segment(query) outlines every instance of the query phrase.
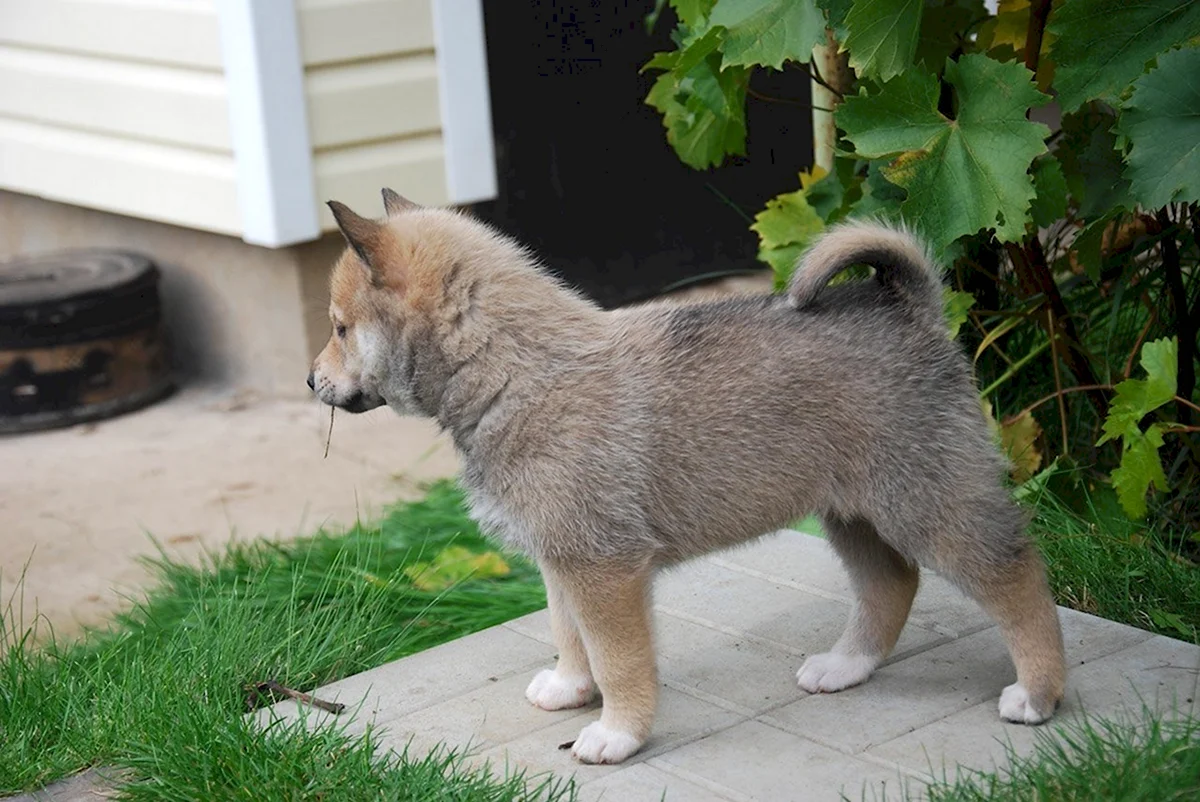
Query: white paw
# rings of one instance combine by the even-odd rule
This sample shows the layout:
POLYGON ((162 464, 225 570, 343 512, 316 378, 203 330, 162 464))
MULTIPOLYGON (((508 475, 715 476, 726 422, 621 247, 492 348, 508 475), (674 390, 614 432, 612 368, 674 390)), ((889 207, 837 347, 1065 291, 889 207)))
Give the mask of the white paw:
POLYGON ((594 685, 591 678, 584 676, 563 678, 557 671, 543 670, 536 675, 527 688, 526 697, 530 702, 538 707, 549 711, 581 707, 591 701, 594 696, 594 685))
POLYGON ((877 661, 870 657, 839 654, 835 653, 826 653, 811 656, 807 659, 797 673, 797 682, 802 689, 810 693, 832 693, 857 685, 868 679, 875 667, 877 661))
POLYGON ((631 734, 620 730, 609 729, 597 721, 587 726, 581 731, 572 748, 573 755, 582 762, 592 764, 600 763, 613 764, 620 763, 636 752, 643 742, 631 734))
POLYGON ((1049 719, 1053 714, 1053 709, 1046 711, 1040 711, 1034 705, 1027 690, 1018 682, 1005 688, 1000 696, 999 705, 999 714, 1004 720, 1015 723, 1034 724, 1039 724, 1049 719))

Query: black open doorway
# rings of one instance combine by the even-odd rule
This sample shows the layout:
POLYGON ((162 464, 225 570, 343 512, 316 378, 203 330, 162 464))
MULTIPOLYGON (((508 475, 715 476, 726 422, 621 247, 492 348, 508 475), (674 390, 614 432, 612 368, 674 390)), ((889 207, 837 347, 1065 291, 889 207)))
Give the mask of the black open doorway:
POLYGON ((798 188, 796 173, 811 164, 812 144, 808 78, 800 71, 756 75, 751 85, 758 93, 792 102, 748 102, 748 155, 703 173, 683 165, 667 143, 659 114, 643 101, 656 75, 638 72, 655 51, 673 49, 669 34, 676 20, 668 6, 650 34, 644 21, 655 2, 566 1, 518 3, 511 0, 486 0, 484 10, 499 182, 499 198, 476 206, 477 213, 535 248, 551 268, 606 307, 637 300, 707 275, 764 268, 756 259, 757 240, 747 221, 775 194, 798 188))

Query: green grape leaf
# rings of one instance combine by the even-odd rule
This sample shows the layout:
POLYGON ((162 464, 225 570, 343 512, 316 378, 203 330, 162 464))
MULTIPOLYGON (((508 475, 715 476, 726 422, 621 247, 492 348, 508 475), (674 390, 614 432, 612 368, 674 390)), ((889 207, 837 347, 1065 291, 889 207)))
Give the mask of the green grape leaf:
POLYGON ((1043 228, 1050 225, 1065 215, 1067 211, 1068 191, 1066 180, 1060 162, 1051 154, 1046 154, 1035 160, 1032 172, 1035 196, 1031 204, 1031 214, 1034 225, 1043 228))
POLYGON ((924 0, 854 0, 845 20, 846 36, 843 47, 849 54, 849 63, 859 76, 885 82, 905 71, 914 61, 924 7, 924 0))
POLYGON ((723 65, 760 65, 780 69, 785 61, 810 62, 814 46, 825 42, 825 17, 813 0, 719 0, 713 9, 709 22, 712 26, 722 26, 725 30, 723 65))
MULTIPOLYGON (((1068 0, 1050 15, 1047 29, 1055 38, 1051 53, 1056 65, 1055 82, 1059 102, 1065 112, 1073 111, 1088 100, 1101 99, 1115 105, 1126 88, 1144 72, 1147 62, 1159 54, 1200 34, 1200 2, 1192 0, 1068 0)), ((1174 76, 1177 81, 1189 82, 1184 74, 1174 76)))
POLYGON ((1138 519, 1147 513, 1146 494, 1151 485, 1162 491, 1167 491, 1168 485, 1158 452, 1163 443, 1163 424, 1153 424, 1144 434, 1140 431, 1126 435, 1120 466, 1111 473, 1112 482, 1122 507, 1131 518, 1138 519))
POLYGON ((757 214, 751 228, 759 235, 760 243, 758 258, 773 267, 776 289, 784 288, 796 266, 798 258, 813 240, 826 227, 823 218, 809 202, 808 191, 823 178, 821 169, 815 167, 812 175, 801 174, 802 189, 794 192, 781 194, 768 202, 765 209, 757 214))
POLYGON ((1146 343, 1142 348, 1140 363, 1147 375, 1145 379, 1126 379, 1115 387, 1116 397, 1103 424, 1103 435, 1096 445, 1121 437, 1127 437, 1139 431, 1139 422, 1148 414, 1173 399, 1177 388, 1178 344, 1173 337, 1146 343))
POLYGON ((967 323, 969 310, 973 307, 976 301, 975 297, 969 293, 955 290, 946 286, 943 291, 943 310, 947 322, 949 339, 956 339, 963 324, 967 323))
POLYGON ((668 141, 684 163, 698 170, 720 164, 727 155, 744 153, 746 133, 744 109, 749 69, 737 67, 721 70, 718 47, 723 29, 711 29, 700 35, 690 37, 676 54, 659 54, 644 68, 664 68, 669 70, 658 77, 644 101, 662 113, 668 141))
POLYGON ((855 194, 854 189, 858 180, 854 174, 855 162, 848 159, 839 159, 835 164, 834 171, 827 173, 821 168, 817 167, 809 173, 801 173, 800 178, 807 202, 828 225, 844 217, 855 194))
POLYGON ((679 20, 690 28, 694 28, 702 24, 713 8, 715 0, 671 0, 671 4, 674 9, 679 20))
POLYGON ((988 17, 988 12, 982 0, 925 0, 925 12, 922 17, 914 59, 916 64, 922 65, 929 70, 938 70, 960 46, 969 26, 977 20, 988 17))
POLYGON ((882 220, 895 220, 899 214, 899 208, 908 195, 904 189, 888 181, 882 172, 887 161, 877 160, 869 162, 866 176, 862 186, 862 197, 851 207, 850 216, 858 218, 870 217, 882 220))
MULTIPOLYGON (((993 57, 1003 61, 1011 59, 1024 62, 1029 23, 1030 0, 999 0, 998 13, 979 26, 977 41, 981 49, 993 57)), ((1056 37, 1052 30, 1044 30, 1041 43, 1036 80, 1040 90, 1047 91, 1053 76, 1054 65, 1051 54, 1051 49, 1056 37)), ((1057 9, 1061 4, 1061 0, 1053 0, 1052 8, 1057 9)))
POLYGON ((1086 275, 1094 282, 1099 282, 1103 264, 1103 248, 1106 231, 1116 212, 1091 222, 1084 226, 1076 236, 1072 246, 1078 260, 1083 267, 1086 275))
POLYGON ((1138 204, 1154 209, 1173 202, 1189 202, 1200 200, 1200 46, 1167 52, 1159 57, 1157 67, 1134 82, 1134 90, 1119 118, 1118 129, 1131 143, 1125 176, 1130 182, 1130 193, 1138 204))
POLYGON ((836 30, 844 26, 845 20, 850 10, 854 0, 816 0, 817 6, 827 12, 828 16, 829 25, 836 30))
POLYGON ((1123 176, 1124 165, 1112 129, 1117 121, 1114 115, 1105 111, 1086 109, 1063 118, 1062 125, 1063 137, 1057 151, 1071 195, 1075 200, 1080 216, 1085 219, 1108 215, 1116 208, 1127 208, 1133 205, 1129 193, 1129 183, 1123 176))
POLYGON ((1045 152, 1046 126, 1026 120, 1027 109, 1049 100, 1032 85, 1030 72, 1020 65, 1001 63, 976 53, 946 64, 945 79, 957 90, 959 103, 958 119, 948 119, 938 111, 938 84, 935 76, 917 69, 908 70, 880 87, 876 94, 847 97, 835 117, 860 158, 895 158, 883 172, 885 178, 908 191, 900 209, 901 216, 920 226, 936 251, 943 252, 959 237, 992 227, 1001 241, 1015 241, 1023 238, 1030 204, 1035 194, 1029 168, 1035 157, 1045 152))

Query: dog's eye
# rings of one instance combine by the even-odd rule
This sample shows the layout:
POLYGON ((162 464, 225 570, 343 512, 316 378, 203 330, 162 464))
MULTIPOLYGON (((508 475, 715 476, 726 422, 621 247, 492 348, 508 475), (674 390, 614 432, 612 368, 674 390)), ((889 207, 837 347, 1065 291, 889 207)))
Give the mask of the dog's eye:
POLYGON ((335 327, 336 334, 338 338, 344 338, 347 330, 345 325, 339 324, 335 327))

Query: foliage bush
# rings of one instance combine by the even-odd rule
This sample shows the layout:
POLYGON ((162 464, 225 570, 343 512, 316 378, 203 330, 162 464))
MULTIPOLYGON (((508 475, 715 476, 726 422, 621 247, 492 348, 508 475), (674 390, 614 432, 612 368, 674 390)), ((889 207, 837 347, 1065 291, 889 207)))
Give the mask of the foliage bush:
MULTIPOLYGON (((994 15, 981 0, 673 0, 675 51, 656 54, 643 69, 659 73, 645 101, 662 114, 667 140, 683 162, 696 169, 712 169, 747 149, 746 103, 778 101, 752 89, 757 74, 774 69, 795 74, 797 98, 815 84, 813 105, 827 97, 838 132, 807 173, 779 177, 781 193, 754 217, 761 258, 784 284, 799 255, 820 231, 842 219, 868 216, 901 221, 922 233, 952 273, 946 308, 952 328, 974 355, 984 406, 999 418, 998 433, 1013 458, 1018 482, 1053 463, 1091 492, 1114 492, 1127 515, 1168 531, 1176 548, 1194 550, 1200 527, 1200 407, 1196 403, 1197 330, 1200 323, 1200 2, 1189 0, 1000 0, 994 15)), ((660 0, 647 24, 661 24, 666 2, 660 0)))

